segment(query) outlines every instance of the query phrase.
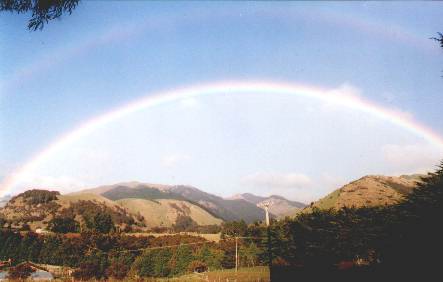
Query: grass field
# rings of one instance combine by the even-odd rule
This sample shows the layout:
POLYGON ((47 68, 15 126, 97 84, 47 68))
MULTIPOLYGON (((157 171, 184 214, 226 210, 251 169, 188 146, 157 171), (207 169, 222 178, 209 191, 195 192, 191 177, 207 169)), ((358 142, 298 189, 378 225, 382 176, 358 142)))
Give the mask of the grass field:
POLYGON ((123 234, 128 236, 143 237, 147 237, 151 236, 158 237, 169 235, 189 235, 193 236, 202 237, 207 240, 210 241, 215 242, 219 242, 221 234, 220 233, 212 234, 201 233, 193 232, 189 232, 169 233, 161 233, 145 232, 141 232, 139 233, 125 233, 123 234))
POLYGON ((241 268, 236 272, 235 269, 221 270, 213 271, 205 273, 199 274, 190 274, 175 278, 161 279, 151 281, 172 281, 195 282, 199 281, 214 282, 261 282, 266 282, 270 281, 269 271, 268 267, 260 266, 261 267, 241 268))

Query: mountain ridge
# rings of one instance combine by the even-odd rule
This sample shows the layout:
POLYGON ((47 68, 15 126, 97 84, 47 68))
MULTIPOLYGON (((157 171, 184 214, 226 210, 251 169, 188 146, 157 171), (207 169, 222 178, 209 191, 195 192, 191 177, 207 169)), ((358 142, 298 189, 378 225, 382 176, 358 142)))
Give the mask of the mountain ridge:
POLYGON ((236 194, 228 199, 238 199, 236 200, 242 199, 261 207, 265 203, 270 203, 269 210, 270 213, 278 218, 281 218, 287 216, 291 216, 299 211, 307 205, 301 202, 293 201, 289 200, 282 196, 278 195, 271 195, 267 197, 262 196, 258 196, 251 193, 244 193, 240 194, 236 194))

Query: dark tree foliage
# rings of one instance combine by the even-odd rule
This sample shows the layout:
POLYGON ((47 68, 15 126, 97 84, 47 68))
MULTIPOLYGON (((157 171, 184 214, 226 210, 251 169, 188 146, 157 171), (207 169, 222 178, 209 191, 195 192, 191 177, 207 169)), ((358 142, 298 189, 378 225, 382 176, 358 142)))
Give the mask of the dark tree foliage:
POLYGON ((85 260, 81 262, 78 269, 73 273, 73 277, 78 280, 86 280, 107 278, 106 270, 108 266, 108 259, 106 254, 100 251, 95 251, 97 252, 90 253, 85 260))
POLYGON ((28 29, 32 30, 43 29, 44 25, 50 21, 59 18, 65 13, 71 14, 73 10, 78 6, 79 0, 0 0, 0 11, 6 11, 19 13, 25 13, 32 12, 32 16, 28 23, 28 29))
POLYGON ((176 232, 192 231, 196 229, 198 225, 190 216, 179 214, 174 225, 173 225, 172 229, 176 232))
POLYGON ((235 237, 244 236, 247 234, 248 227, 244 220, 240 220, 242 221, 236 221, 226 222, 222 223, 222 230, 221 235, 223 239, 227 236, 235 237))
POLYGON ((50 222, 49 220, 48 226, 49 230, 56 233, 72 233, 79 232, 79 225, 73 218, 67 217, 54 217, 50 222))
POLYGON ((6 223, 7 223, 6 219, 3 218, 1 214, 0 215, 0 228, 3 228, 6 223))
POLYGON ((110 264, 109 268, 106 271, 106 275, 109 277, 111 277, 118 280, 123 280, 126 276, 129 270, 129 266, 126 264, 122 262, 118 261, 112 261, 110 264))
POLYGON ((130 253, 122 253, 114 255, 110 259, 110 263, 108 268, 106 271, 106 276, 118 280, 123 280, 127 275, 134 260, 134 255, 130 253))
POLYGON ((192 248, 188 245, 184 245, 179 247, 178 247, 170 261, 170 266, 172 270, 172 275, 177 275, 182 274, 187 272, 189 264, 194 260, 194 256, 192 250, 192 248))
POLYGON ((383 208, 363 208, 359 209, 349 208, 338 210, 324 210, 314 209, 312 213, 300 215, 296 220, 290 220, 274 226, 272 234, 272 242, 274 258, 282 258, 287 263, 291 265, 297 265, 301 264, 306 267, 321 268, 334 268, 340 261, 353 261, 359 258, 369 262, 373 261, 374 252, 380 248, 380 244, 385 240, 385 230, 387 227, 385 222, 389 222, 387 215, 388 211, 383 208))
POLYGON ((436 34, 439 36, 430 38, 434 40, 438 42, 439 42, 441 48, 443 48, 443 34, 439 32, 436 34))
POLYGON ((389 226, 390 235, 389 239, 392 243, 388 247, 384 253, 383 259, 387 265, 398 270, 403 269, 413 269, 418 272, 429 273, 440 269, 441 254, 443 253, 443 223, 441 217, 443 213, 443 161, 436 172, 429 175, 430 177, 424 179, 424 182, 407 197, 405 201, 396 207, 395 212, 397 216, 396 221, 389 226))
MULTIPOLYGON (((138 258, 134 264, 134 270, 139 276, 144 277, 166 277, 172 274, 170 269, 174 269, 175 265, 171 263, 173 256, 173 249, 164 248, 164 249, 147 250, 138 258)), ((173 271, 176 273, 182 273, 179 271, 173 271)))
POLYGON ((91 218, 86 219, 86 225, 90 230, 95 231, 101 233, 108 233, 114 230, 114 224, 112 219, 110 215, 106 213, 101 213, 101 212, 96 214, 91 218))
POLYGON ((61 212, 61 217, 69 217, 73 218, 77 215, 81 215, 86 222, 91 222, 96 215, 100 213, 110 215, 113 222, 117 224, 123 224, 132 225, 135 223, 133 217, 129 214, 122 208, 115 207, 116 209, 111 208, 102 203, 94 201, 88 200, 81 200, 71 204, 68 208, 63 209, 61 212))
POLYGON ((23 198, 24 202, 31 205, 46 204, 52 201, 57 200, 57 196, 61 194, 57 191, 52 191, 36 189, 33 189, 19 194, 11 199, 10 202, 13 202, 19 198, 23 198))
POLYGON ((411 275, 419 275, 429 278, 440 271, 440 258, 443 251, 443 223, 441 219, 443 212, 443 162, 437 171, 423 178, 423 182, 397 205, 371 208, 349 208, 338 210, 322 210, 314 209, 312 213, 306 213, 299 215, 295 220, 289 219, 274 224, 272 229, 273 251, 274 260, 282 264, 307 269, 311 269, 310 273, 314 274, 321 270, 328 270, 338 269, 345 262, 360 269, 369 269, 381 277, 395 274, 404 277, 411 275))

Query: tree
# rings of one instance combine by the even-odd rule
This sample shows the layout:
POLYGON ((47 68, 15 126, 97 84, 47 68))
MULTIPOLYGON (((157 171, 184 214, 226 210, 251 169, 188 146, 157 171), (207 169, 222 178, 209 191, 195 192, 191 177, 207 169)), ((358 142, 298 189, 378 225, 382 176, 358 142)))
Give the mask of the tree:
POLYGON ((73 218, 67 217, 55 217, 48 223, 48 227, 50 231, 57 233, 74 233, 79 231, 79 225, 73 218))
POLYGON ((61 17, 65 13, 71 14, 72 12, 77 6, 80 0, 0 0, 0 11, 4 11, 15 12, 19 14, 24 13, 32 12, 32 16, 28 23, 28 29, 32 30, 43 29, 44 25, 50 21, 61 17))
POLYGON ((441 48, 443 48, 443 34, 439 32, 437 33, 437 37, 432 37, 431 39, 435 40, 435 41, 439 42, 441 48))
POLYGON ((128 263, 121 259, 116 258, 111 261, 109 268, 106 271, 107 276, 119 280, 123 280, 126 276, 130 268, 130 264, 129 266, 128 263))
POLYGON ((256 244, 252 242, 251 244, 241 246, 239 251, 240 255, 240 260, 244 262, 248 267, 255 267, 258 261, 258 257, 260 253, 260 251, 256 244))
POLYGON ((441 216, 443 213, 443 161, 436 172, 429 174, 424 178, 422 183, 407 196, 405 201, 396 207, 395 212, 397 216, 396 221, 390 227, 389 234, 393 234, 388 237, 391 244, 387 245, 382 258, 386 265, 398 270, 402 269, 413 270, 417 273, 438 273, 440 268, 441 255, 443 252, 443 227, 441 216))
POLYGON ((189 216, 179 214, 177 218, 175 223, 173 226, 173 230, 176 232, 190 231, 197 228, 196 227, 199 225, 189 216))
POLYGON ((114 224, 112 218, 108 213, 98 212, 91 218, 87 218, 86 221, 86 225, 88 229, 99 232, 100 233, 108 233, 114 230, 114 224))
POLYGON ((169 262, 172 256, 172 253, 170 249, 160 249, 160 250, 156 252, 154 266, 154 276, 157 277, 164 277, 169 276, 171 270, 169 266, 169 262))
POLYGON ((242 221, 238 221, 226 222, 222 223, 222 228, 221 237, 224 238, 227 236, 238 237, 245 236, 246 232, 247 234, 248 227, 244 220, 240 220, 242 221))
POLYGON ((171 265, 172 273, 173 275, 177 275, 186 273, 187 270, 190 263, 194 260, 194 255, 193 257, 192 249, 188 246, 190 245, 180 245, 176 250, 172 258, 171 257, 171 262, 170 267, 171 265))
POLYGON ((100 251, 98 251, 93 253, 86 257, 85 257, 84 261, 80 263, 79 268, 73 273, 73 277, 78 280, 90 280, 94 278, 99 280, 103 278, 107 278, 106 271, 108 264, 107 258, 106 254, 100 251))
POLYGON ((147 250, 149 251, 146 251, 140 256, 136 259, 132 267, 134 269, 130 271, 138 274, 139 276, 144 277, 153 277, 155 274, 154 268, 155 260, 154 262, 155 256, 155 255, 153 251, 147 250))
POLYGON ((204 262, 210 270, 216 269, 220 269, 222 266, 222 262, 224 255, 224 251, 219 249, 211 248, 205 244, 205 245, 201 247, 198 251, 196 255, 196 260, 198 260, 204 262))

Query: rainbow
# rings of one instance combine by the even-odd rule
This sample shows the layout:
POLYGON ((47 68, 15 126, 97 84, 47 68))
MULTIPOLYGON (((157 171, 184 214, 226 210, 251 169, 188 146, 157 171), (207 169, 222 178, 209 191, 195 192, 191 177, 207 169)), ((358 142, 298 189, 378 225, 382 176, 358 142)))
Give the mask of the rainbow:
POLYGON ((194 97, 221 94, 261 93, 275 95, 279 94, 294 95, 314 99, 348 108, 371 115, 396 125, 422 138, 443 150, 443 138, 433 131, 402 112, 383 107, 356 95, 351 94, 345 89, 328 89, 301 84, 259 81, 224 81, 215 83, 203 84, 150 94, 143 98, 89 120, 56 140, 36 155, 23 166, 7 177, 0 186, 0 196, 9 193, 37 167, 49 159, 53 155, 67 147, 74 142, 86 136, 94 131, 130 114, 166 103, 170 103, 194 97))

